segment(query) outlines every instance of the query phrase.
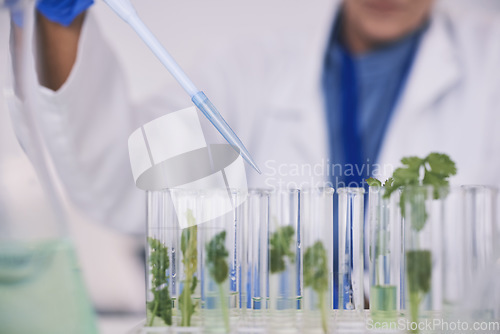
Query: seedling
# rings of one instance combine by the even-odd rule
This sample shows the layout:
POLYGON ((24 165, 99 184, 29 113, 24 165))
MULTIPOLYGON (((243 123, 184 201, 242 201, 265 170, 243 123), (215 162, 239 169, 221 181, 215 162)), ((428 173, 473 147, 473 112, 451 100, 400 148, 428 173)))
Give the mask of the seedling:
POLYGON ((148 323, 149 327, 153 325, 155 317, 158 317, 162 319, 166 325, 172 325, 172 301, 169 293, 167 281, 168 280, 167 271, 170 265, 169 260, 168 250, 159 240, 152 238, 148 238, 148 242, 151 250, 149 258, 150 270, 152 277, 152 286, 151 291, 154 297, 153 301, 147 303, 147 308, 151 316, 148 323))
POLYGON ((278 273, 283 271, 286 269, 285 258, 288 257, 290 262, 294 264, 295 258, 295 253, 291 250, 291 246, 293 241, 293 237, 295 233, 293 226, 282 226, 275 231, 272 235, 269 242, 270 244, 270 260, 270 273, 278 273))
POLYGON ((195 219, 191 210, 188 210, 187 217, 190 227, 183 230, 181 237, 181 250, 183 257, 182 261, 184 269, 185 280, 183 282, 183 289, 179 298, 179 305, 181 313, 181 326, 187 327, 191 326, 191 318, 195 311, 197 303, 193 303, 192 296, 196 289, 198 281, 197 277, 195 275, 197 268, 197 258, 198 254, 197 249, 197 227, 195 223, 195 219))
POLYGON ((230 330, 229 321, 229 314, 227 302, 223 287, 223 283, 227 280, 229 273, 229 268, 227 262, 227 258, 229 254, 225 246, 226 231, 223 231, 214 236, 206 246, 206 254, 207 252, 206 262, 209 273, 212 278, 217 284, 219 289, 221 308, 223 313, 225 328, 228 334, 230 330))
POLYGON ((329 284, 328 279, 328 263, 326 250, 320 241, 316 241, 313 246, 310 246, 306 251, 304 255, 304 283, 305 287, 310 287, 315 291, 318 296, 319 302, 319 307, 321 311, 321 322, 324 333, 327 333, 328 329, 327 322, 327 307, 325 297, 327 293, 329 284))
MULTIPOLYGON (((417 232, 421 231, 425 226, 428 216, 427 211, 421 209, 422 201, 411 195, 411 187, 426 185, 433 187, 433 199, 439 199, 448 194, 446 190, 449 186, 448 178, 456 174, 457 170, 455 164, 447 155, 438 153, 430 153, 427 157, 423 158, 413 157, 406 157, 401 160, 404 166, 395 170, 392 177, 384 185, 385 189, 384 198, 390 198, 391 194, 398 189, 401 189, 400 208, 402 216, 406 217, 406 202, 409 201, 409 206, 411 209, 411 215, 412 229, 417 232)), ((430 251, 426 250, 419 250, 417 246, 417 250, 410 250, 406 251, 406 266, 408 281, 411 321, 418 322, 418 310, 423 298, 430 290, 432 275, 432 255, 430 251)), ((380 187, 382 184, 378 179, 371 178, 366 181, 371 186, 380 187)), ((428 193, 423 192, 424 200, 428 193)))

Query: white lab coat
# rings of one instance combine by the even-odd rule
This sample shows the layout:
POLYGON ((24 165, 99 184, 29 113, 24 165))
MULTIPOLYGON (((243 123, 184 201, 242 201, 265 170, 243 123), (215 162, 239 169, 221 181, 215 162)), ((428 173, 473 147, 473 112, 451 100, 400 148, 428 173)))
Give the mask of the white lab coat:
MULTIPOLYGON (((411 155, 423 156, 432 151, 446 152, 457 162, 458 174, 452 181, 456 184, 483 184, 500 185, 500 89, 500 20, 492 14, 477 14, 449 7, 445 9, 434 9, 429 29, 423 37, 405 90, 390 122, 382 147, 378 163, 382 166, 398 166, 401 157, 411 155)), ((230 52, 215 59, 211 67, 205 67, 195 82, 202 87, 246 145, 263 171, 262 177, 248 169, 249 186, 291 186, 318 185, 329 178, 322 167, 328 158, 328 145, 321 77, 325 49, 335 11, 333 7, 325 10, 302 36, 291 36, 290 40, 261 41, 253 45, 233 46, 230 52)), ((175 103, 180 91, 173 89, 137 106, 133 104, 128 93, 124 76, 113 53, 102 37, 91 12, 84 26, 77 62, 69 79, 58 92, 43 91, 43 124, 46 139, 60 177, 73 201, 95 218, 125 231, 142 232, 144 228, 145 204, 143 192, 134 188, 127 155, 127 137, 136 128, 145 122, 167 112, 189 106, 188 98, 175 103)), ((385 178, 393 171, 389 168, 376 173, 385 178)))

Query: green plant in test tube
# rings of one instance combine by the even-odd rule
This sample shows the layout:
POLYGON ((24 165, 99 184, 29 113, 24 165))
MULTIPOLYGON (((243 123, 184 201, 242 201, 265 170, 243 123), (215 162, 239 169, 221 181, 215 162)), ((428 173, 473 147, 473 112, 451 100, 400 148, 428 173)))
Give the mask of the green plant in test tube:
MULTIPOLYGON (((421 210, 422 202, 412 195, 411 191, 412 187, 425 185, 433 187, 433 199, 439 199, 447 193, 440 190, 449 186, 448 178, 457 172, 456 165, 446 154, 434 153, 430 153, 427 157, 423 158, 415 157, 405 157, 401 161, 404 166, 396 169, 393 174, 392 178, 388 180, 384 186, 385 190, 384 198, 389 198, 394 191, 401 188, 400 208, 402 216, 406 217, 406 204, 408 203, 411 210, 411 220, 412 224, 411 228, 416 232, 420 231, 424 228, 428 215, 425 209, 421 210)), ((420 304, 425 296, 430 290, 431 286, 432 272, 432 253, 428 250, 421 250, 417 248, 414 250, 406 250, 406 260, 407 282, 409 294, 410 314, 412 322, 418 322, 420 304)), ((369 185, 380 186, 382 182, 372 178, 367 180, 369 185)), ((422 195, 426 196, 425 191, 422 195)))
POLYGON ((225 246, 226 235, 226 231, 222 231, 213 237, 210 242, 206 246, 206 262, 210 276, 217 283, 219 290, 221 307, 223 314, 224 321, 226 332, 230 332, 229 319, 229 312, 226 297, 224 292, 223 283, 227 280, 229 273, 229 267, 227 263, 227 258, 229 253, 225 246))
POLYGON ((195 224, 195 219, 191 210, 188 210, 187 215, 188 222, 190 227, 187 228, 182 231, 181 240, 181 250, 183 257, 182 261, 184 268, 184 272, 185 278, 183 282, 183 289, 179 297, 179 305, 181 313, 181 326, 186 327, 191 326, 191 318, 195 311, 197 304, 192 301, 192 294, 194 293, 198 283, 198 279, 195 275, 197 268, 197 259, 198 255, 197 246, 197 227, 195 224))
POLYGON ((329 285, 328 276, 327 253, 325 248, 321 241, 317 241, 307 249, 304 255, 304 284, 306 287, 310 287, 315 291, 318 296, 319 302, 319 307, 321 311, 321 316, 322 328, 325 334, 328 330, 327 321, 327 308, 325 295, 327 294, 329 285))
POLYGON ((168 250, 159 240, 152 238, 148 238, 148 242, 151 250, 149 258, 150 269, 152 277, 152 286, 151 291, 154 297, 153 301, 147 303, 148 317, 148 325, 153 327, 155 316, 163 320, 165 324, 170 326, 172 323, 172 301, 169 293, 167 281, 168 278, 167 273, 170 263, 169 261, 168 250))

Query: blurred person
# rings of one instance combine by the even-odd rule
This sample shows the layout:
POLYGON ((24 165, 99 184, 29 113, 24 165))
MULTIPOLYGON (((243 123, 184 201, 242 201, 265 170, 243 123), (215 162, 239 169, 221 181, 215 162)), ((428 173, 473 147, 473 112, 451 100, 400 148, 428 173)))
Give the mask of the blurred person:
MULTIPOLYGON (((260 165, 263 175, 258 175, 249 168, 248 179, 250 187, 286 187, 319 186, 329 181, 336 188, 342 185, 363 185, 364 179, 373 175, 385 180, 404 155, 424 156, 433 151, 448 153, 460 169, 451 182, 500 185, 500 133, 496 128, 500 121, 500 79, 495 70, 500 63, 500 21, 495 13, 463 10, 431 0, 346 0, 333 2, 303 35, 244 45, 234 45, 218 55, 195 77, 197 86, 204 89, 260 165)), ((58 172, 72 201, 93 218, 122 231, 144 234, 145 203, 143 191, 135 188, 130 170, 127 149, 127 137, 139 126, 166 113, 191 105, 189 98, 179 99, 178 91, 166 88, 149 100, 136 103, 131 99, 124 73, 113 51, 104 38, 91 10, 92 0, 40 0, 38 4, 38 72, 41 85, 44 135, 58 172)))
MULTIPOLYGON (((452 6, 442 6, 432 0, 333 0, 331 5, 304 36, 235 48, 217 57, 212 65, 204 67, 197 84, 204 89, 260 165, 264 175, 249 172, 249 186, 283 187, 320 184, 327 181, 336 186, 362 184, 364 178, 374 175, 385 178, 393 171, 384 167, 398 165, 401 157, 411 155, 425 156, 432 151, 447 153, 457 162, 459 172, 454 183, 500 184, 500 132, 495 128, 499 123, 500 79, 495 70, 500 62, 500 21, 495 14, 461 10, 452 6)), ((178 103, 177 94, 164 90, 162 94, 136 105, 131 100, 123 73, 112 50, 103 38, 90 9, 93 0, 40 0, 38 4, 39 77, 42 85, 45 135, 60 176, 74 202, 95 218, 122 230, 143 233, 144 193, 134 188, 128 162, 127 137, 135 128, 164 113, 190 105, 188 98, 178 103)))
MULTIPOLYGON (((215 57, 213 62, 203 67, 194 83, 204 89, 260 165, 263 175, 258 175, 249 169, 248 180, 251 187, 288 187, 317 186, 330 182, 336 188, 341 185, 362 185, 365 178, 374 175, 383 179, 389 176, 402 157, 411 155, 424 156, 433 151, 448 153, 460 169, 451 182, 500 185, 500 133, 496 128, 500 121, 500 79, 495 70, 500 62, 500 21, 494 13, 465 11, 430 0, 345 0, 334 1, 303 35, 257 43, 232 46, 215 57)), ((137 104, 131 99, 123 71, 94 18, 89 0, 54 1, 44 0, 38 2, 39 77, 42 84, 44 135, 58 172, 72 200, 92 217, 122 231, 144 233, 145 200, 143 192, 134 187, 128 162, 127 139, 131 132, 149 120, 192 104, 188 98, 179 99, 176 90, 166 88, 149 100, 137 104)))

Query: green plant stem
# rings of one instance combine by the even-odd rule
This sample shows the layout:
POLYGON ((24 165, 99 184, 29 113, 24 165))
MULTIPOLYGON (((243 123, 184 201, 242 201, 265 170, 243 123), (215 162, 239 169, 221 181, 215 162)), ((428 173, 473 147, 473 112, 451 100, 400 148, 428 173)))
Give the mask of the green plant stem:
MULTIPOLYGON (((426 295, 430 291, 432 275, 432 255, 430 251, 424 250, 413 250, 411 251, 407 251, 406 258, 407 256, 407 266, 408 278, 407 282, 409 290, 410 311, 411 321, 414 322, 418 322, 420 305, 426 295)), ((417 330, 411 332, 418 333, 418 327, 417 330)))
POLYGON ((321 320, 323 332, 326 333, 328 332, 328 314, 327 310, 325 297, 324 293, 319 293, 319 305, 321 312, 321 320))
POLYGON ((155 316, 156 313, 159 305, 159 303, 155 298, 155 306, 151 315, 151 318, 149 322, 149 327, 151 327, 153 325, 155 316))
MULTIPOLYGON (((419 309, 422 298, 419 292, 414 292, 416 293, 410 293, 410 311, 411 321, 415 323, 418 323, 419 313, 419 309)), ((417 333, 419 332, 418 327, 414 330, 412 330, 413 333, 417 333)))
MULTIPOLYGON (((185 277, 183 289, 179 299, 182 319, 181 322, 181 326, 185 326, 187 327, 191 326, 191 318, 198 303, 193 304, 192 295, 195 291, 197 283, 197 278, 195 275, 197 268, 197 258, 198 254, 197 247, 197 226, 191 226, 183 231, 181 237, 181 249, 183 256, 182 262, 184 266, 184 271, 185 277)), ((192 225, 195 223, 193 215, 191 211, 187 212, 188 220, 192 220, 192 225)))
POLYGON ((188 277, 184 282, 183 292, 181 294, 182 300, 181 317, 182 315, 181 322, 181 326, 186 327, 187 327, 191 326, 192 306, 192 302, 191 298, 190 289, 192 282, 188 275, 188 277))
POLYGON ((220 297, 221 308, 223 316, 226 333, 230 333, 229 313, 228 305, 227 303, 226 296, 225 296, 223 284, 218 284, 219 291, 220 297))

